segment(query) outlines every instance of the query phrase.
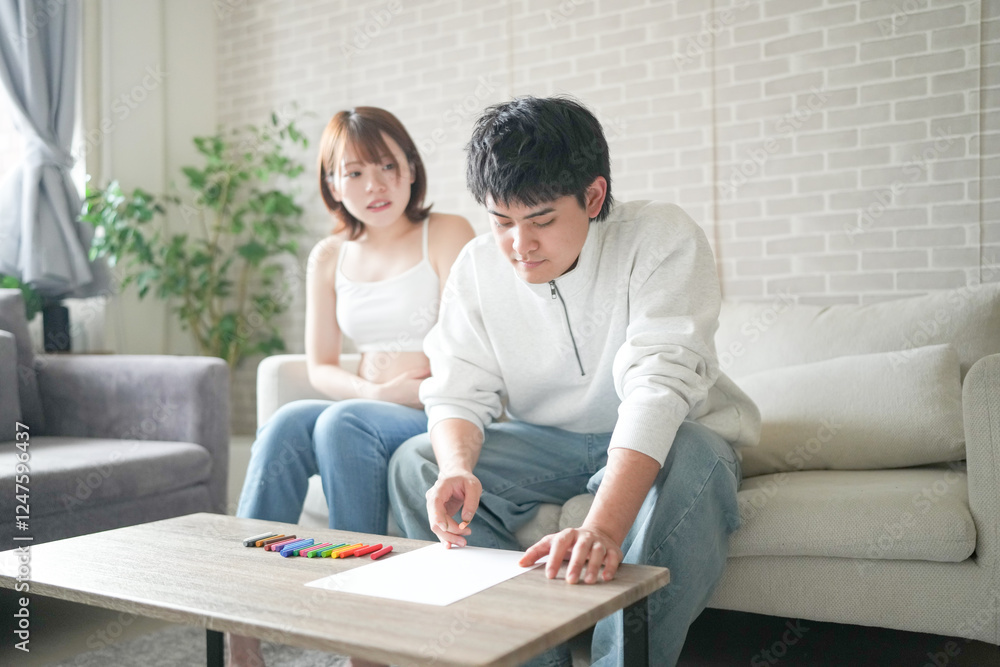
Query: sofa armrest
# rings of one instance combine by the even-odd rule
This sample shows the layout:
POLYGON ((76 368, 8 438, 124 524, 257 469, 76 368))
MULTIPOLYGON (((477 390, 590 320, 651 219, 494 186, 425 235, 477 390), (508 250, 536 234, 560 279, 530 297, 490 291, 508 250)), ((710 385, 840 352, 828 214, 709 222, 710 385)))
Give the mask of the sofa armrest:
POLYGON ((993 354, 982 358, 970 368, 963 385, 963 408, 970 508, 976 527, 977 535, 976 558, 984 567, 997 568, 1000 533, 997 528, 1000 524, 1000 354, 993 354))
POLYGON ((212 471, 209 480, 209 489, 213 510, 225 513, 228 472, 230 417, 229 370, 225 362, 219 358, 154 355, 45 355, 37 358, 38 375, 47 435, 103 438, 189 442, 203 446, 212 458, 212 471))
POLYGON ((0 330, 0 442, 12 441, 16 439, 17 428, 15 423, 21 420, 21 412, 19 394, 16 340, 12 334, 6 331, 0 330))
MULTIPOLYGON (((330 400, 330 397, 316 390, 309 381, 306 354, 285 354, 269 356, 260 362, 257 373, 257 424, 258 428, 267 422, 276 410, 283 405, 296 400, 309 399, 323 399, 330 400)), ((355 374, 360 363, 360 354, 341 354, 340 359, 340 367, 355 374)))

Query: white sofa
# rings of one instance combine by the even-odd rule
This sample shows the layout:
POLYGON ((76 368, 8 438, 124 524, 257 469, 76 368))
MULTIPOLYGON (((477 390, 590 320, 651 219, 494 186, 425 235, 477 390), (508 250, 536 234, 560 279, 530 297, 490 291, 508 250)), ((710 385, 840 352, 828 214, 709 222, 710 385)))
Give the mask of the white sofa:
MULTIPOLYGON (((744 456, 744 480, 739 494, 744 526, 732 536, 728 567, 711 602, 712 607, 780 616, 883 627, 969 638, 1000 644, 1000 282, 867 305, 804 306, 780 297, 766 303, 724 303, 716 340, 722 367, 759 403, 764 424, 761 448, 744 456)), ((303 355, 281 355, 264 359, 258 370, 258 423, 263 423, 286 401, 319 396, 308 383, 303 355)), ((560 506, 547 506, 517 535, 525 547, 544 534, 582 522, 592 499, 584 494, 560 506)), ((301 522, 325 527, 326 505, 318 483, 312 485, 301 522)))

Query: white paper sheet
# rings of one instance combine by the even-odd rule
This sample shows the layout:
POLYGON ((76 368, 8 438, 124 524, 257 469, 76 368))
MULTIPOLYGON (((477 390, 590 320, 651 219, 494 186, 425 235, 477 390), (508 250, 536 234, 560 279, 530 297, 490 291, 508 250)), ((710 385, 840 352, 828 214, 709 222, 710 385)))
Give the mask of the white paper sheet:
POLYGON ((448 549, 441 543, 404 553, 392 554, 370 564, 310 582, 306 586, 431 605, 445 606, 526 572, 538 566, 522 567, 517 564, 524 552, 472 547, 468 546, 448 549))

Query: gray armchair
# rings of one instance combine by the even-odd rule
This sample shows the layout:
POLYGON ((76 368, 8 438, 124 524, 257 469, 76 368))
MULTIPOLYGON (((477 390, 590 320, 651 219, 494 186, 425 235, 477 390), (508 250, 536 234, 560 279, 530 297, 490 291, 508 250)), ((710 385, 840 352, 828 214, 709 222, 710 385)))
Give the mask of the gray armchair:
POLYGON ((32 355, 23 314, 23 303, 17 290, 0 290, 0 329, 14 335, 14 346, 8 336, 0 336, 0 417, 18 416, 28 426, 29 508, 28 530, 18 531, 15 522, 15 469, 19 452, 13 441, 13 425, 0 423, 0 512, 10 520, 0 523, 0 550, 15 547, 14 534, 30 535, 36 543, 202 511, 225 512, 229 437, 229 396, 228 367, 221 359, 205 357, 102 355, 32 355))

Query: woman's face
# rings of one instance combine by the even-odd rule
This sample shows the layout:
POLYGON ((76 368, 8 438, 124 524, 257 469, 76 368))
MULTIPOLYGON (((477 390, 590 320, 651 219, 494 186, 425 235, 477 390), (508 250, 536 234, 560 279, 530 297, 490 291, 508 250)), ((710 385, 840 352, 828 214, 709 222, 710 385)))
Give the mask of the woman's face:
POLYGON ((347 211, 366 226, 375 227, 386 227, 397 221, 404 213, 410 199, 410 185, 415 181, 415 176, 399 145, 383 132, 381 137, 392 154, 380 156, 378 163, 366 163, 360 153, 350 144, 346 145, 333 177, 329 182, 331 193, 335 200, 343 204, 347 211))

